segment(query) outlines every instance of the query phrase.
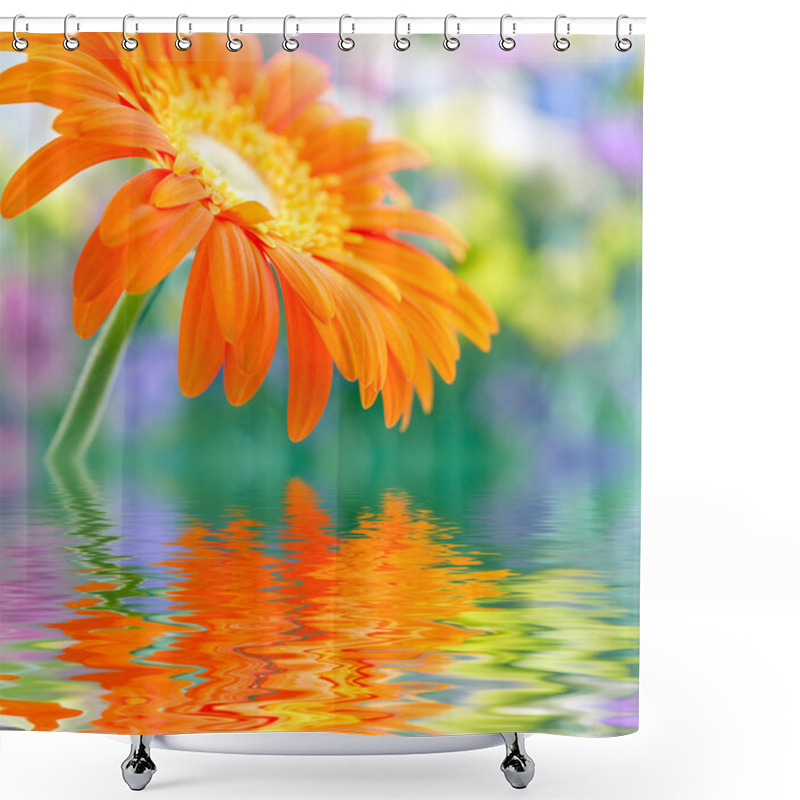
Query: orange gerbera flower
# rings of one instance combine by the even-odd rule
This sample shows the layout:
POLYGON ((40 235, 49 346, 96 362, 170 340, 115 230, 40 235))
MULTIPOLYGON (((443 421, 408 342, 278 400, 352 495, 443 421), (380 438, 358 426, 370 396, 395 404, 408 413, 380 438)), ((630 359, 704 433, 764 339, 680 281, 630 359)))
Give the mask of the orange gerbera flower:
POLYGON ((80 51, 66 52, 59 37, 31 37, 28 60, 0 74, 1 103, 39 102, 62 110, 52 125, 59 136, 35 153, 11 178, 0 200, 3 217, 17 216, 81 170, 110 159, 142 156, 155 164, 123 185, 110 202, 79 258, 74 277, 74 325, 80 337, 93 336, 124 292, 137 295, 153 288, 196 247, 184 301, 179 336, 178 379, 187 397, 203 393, 223 366, 226 397, 234 405, 246 403, 265 379, 275 350, 279 325, 279 285, 285 314, 289 357, 288 429, 291 440, 300 440, 312 431, 327 404, 334 362, 346 380, 358 381, 364 408, 382 394, 386 426, 408 425, 415 390, 426 413, 434 400, 431 364, 448 384, 455 378, 459 331, 486 352, 498 327, 493 310, 435 257, 399 235, 408 234, 439 239, 459 259, 468 247, 460 233, 439 217, 414 208, 390 174, 427 164, 427 154, 406 138, 371 139, 368 119, 344 117, 338 109, 318 98, 329 88, 327 65, 314 57, 282 53, 263 63, 256 38, 246 41, 248 58, 226 50, 224 36, 195 35, 191 50, 179 52, 170 36, 141 35, 136 52, 123 51, 115 34, 82 35, 80 51))

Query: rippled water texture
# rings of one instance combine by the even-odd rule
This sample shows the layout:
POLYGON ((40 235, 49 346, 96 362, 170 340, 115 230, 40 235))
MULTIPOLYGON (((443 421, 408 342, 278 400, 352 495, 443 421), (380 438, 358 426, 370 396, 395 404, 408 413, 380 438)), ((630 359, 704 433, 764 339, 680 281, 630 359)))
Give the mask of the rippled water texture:
POLYGON ((127 484, 123 493, 105 490, 85 471, 48 476, 35 498, 10 495, 3 502, 3 727, 22 729, 119 732, 330 731, 404 735, 526 730, 603 736, 631 732, 637 727, 638 607, 638 502, 627 483, 553 487, 544 495, 479 494, 455 498, 439 491, 420 498, 390 485, 372 493, 330 494, 295 476, 276 489, 226 496, 210 488, 174 487, 168 492, 127 484))

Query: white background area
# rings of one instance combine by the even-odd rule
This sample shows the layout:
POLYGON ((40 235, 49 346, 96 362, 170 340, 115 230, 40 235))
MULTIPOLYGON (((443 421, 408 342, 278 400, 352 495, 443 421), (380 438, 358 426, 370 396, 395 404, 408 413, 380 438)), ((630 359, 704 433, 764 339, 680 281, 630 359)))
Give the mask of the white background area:
MULTIPOLYGON (((536 735, 527 741, 538 772, 526 795, 537 800, 697 800, 753 798, 781 800, 800 797, 800 671, 797 658, 800 621, 798 488, 800 440, 800 298, 797 49, 800 20, 797 4, 666 1, 518 2, 407 0, 397 4, 350 0, 345 4, 299 0, 278 4, 241 0, 234 6, 199 0, 54 1, 21 0, 2 13, 166 16, 186 12, 206 16, 296 16, 499 15, 647 16, 645 85, 643 507, 641 682, 641 731, 632 736, 607 741, 536 735)), ((501 748, 467 753, 416 756, 302 757, 225 756, 155 751, 158 772, 145 793, 154 800, 272 798, 279 800, 509 798, 514 794, 499 771, 501 748)), ((8 800, 105 800, 131 796, 118 771, 128 746, 98 735, 4 731, 0 736, 0 791, 8 800)))

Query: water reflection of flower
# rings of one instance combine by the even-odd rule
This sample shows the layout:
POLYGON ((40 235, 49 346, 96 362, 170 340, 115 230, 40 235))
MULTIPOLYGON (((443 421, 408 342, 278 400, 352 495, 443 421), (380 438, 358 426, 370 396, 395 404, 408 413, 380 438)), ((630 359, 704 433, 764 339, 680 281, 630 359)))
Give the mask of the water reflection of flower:
POLYGON ((509 579, 504 584, 503 608, 482 608, 453 617, 457 623, 484 631, 484 637, 469 639, 454 650, 474 657, 459 665, 459 677, 477 679, 470 704, 454 704, 437 723, 440 731, 530 730, 531 716, 537 716, 537 730, 548 732, 568 729, 571 733, 604 736, 630 732, 638 724, 633 714, 620 719, 601 716, 597 709, 596 696, 608 698, 635 683, 638 664, 638 627, 625 621, 623 611, 612 601, 611 592, 600 575, 593 571, 551 568, 509 579), (502 682, 516 675, 525 678, 504 687, 502 682), (520 614, 520 608, 536 609, 529 614, 520 614))
MULTIPOLYGON (((5 644, 36 642, 42 638, 42 627, 53 620, 54 609, 64 608, 72 597, 74 581, 64 569, 64 539, 56 527, 37 522, 34 533, 29 532, 28 525, 15 521, 13 509, 3 512, 3 555, 0 572, 0 604, 3 624, 0 630, 0 640, 5 644)), ((40 661, 51 657, 47 649, 27 648, 23 646, 25 661, 40 661)))
MULTIPOLYGON (((349 730, 362 733, 425 732, 413 721, 419 717, 433 718, 447 708, 430 695, 449 687, 450 650, 476 633, 442 620, 501 593, 500 581, 510 573, 483 569, 480 560, 462 553, 441 524, 402 494, 386 493, 375 510, 364 509, 352 531, 338 534, 311 488, 295 479, 286 487, 284 520, 277 528, 277 542, 267 540, 263 524, 239 514, 217 530, 195 522, 185 525, 175 537, 168 557, 146 566, 152 591, 161 597, 157 614, 121 613, 106 607, 101 598, 118 588, 104 571, 102 580, 87 580, 67 606, 74 609, 74 618, 49 624, 75 640, 58 655, 62 661, 86 668, 70 680, 90 682, 104 702, 104 710, 91 729, 125 732, 148 728, 187 732, 221 730, 349 730)), ((30 719, 36 718, 37 706, 32 702, 30 719)))
POLYGON ((242 507, 228 507, 209 525, 168 505, 152 505, 143 516, 141 497, 123 497, 119 525, 86 498, 79 504, 101 528, 85 527, 72 546, 81 554, 80 582, 66 599, 52 604, 55 618, 39 625, 69 637, 70 643, 50 655, 64 663, 56 679, 52 662, 11 677, 5 713, 41 730, 56 728, 124 733, 147 729, 180 732, 278 730, 335 730, 377 734, 409 734, 496 730, 510 721, 507 707, 518 708, 514 722, 530 727, 608 732, 616 723, 599 718, 597 697, 617 696, 630 685, 626 656, 606 661, 597 656, 635 647, 635 635, 596 574, 527 561, 518 574, 504 567, 501 555, 525 544, 489 543, 444 522, 400 492, 384 491, 376 505, 359 506, 352 522, 339 525, 307 484, 294 478, 285 486, 283 519, 270 525, 242 507))
POLYGON ((604 704, 603 708, 608 712, 608 716, 604 717, 603 724, 624 728, 637 728, 639 719, 639 696, 638 692, 609 700, 604 704))

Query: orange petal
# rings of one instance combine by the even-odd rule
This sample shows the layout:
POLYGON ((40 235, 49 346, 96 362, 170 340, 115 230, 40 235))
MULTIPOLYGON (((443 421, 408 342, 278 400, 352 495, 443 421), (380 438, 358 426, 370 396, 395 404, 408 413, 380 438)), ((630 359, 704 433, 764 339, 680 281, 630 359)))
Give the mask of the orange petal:
POLYGON ((159 211, 163 217, 161 226, 148 235, 128 242, 130 256, 126 286, 126 291, 137 294, 148 290, 165 278, 195 247, 209 230, 214 216, 198 202, 176 209, 167 209, 159 211))
POLYGON ((406 386, 405 394, 402 402, 400 432, 405 432, 409 426, 412 413, 414 390, 413 384, 409 382, 406 386))
POLYGON ((177 175, 170 172, 154 187, 148 201, 157 208, 169 208, 183 205, 203 199, 208 198, 208 192, 201 182, 191 174, 177 175))
POLYGON ((277 289, 271 269, 259 252, 258 257, 258 273, 261 293, 258 311, 251 325, 236 343, 227 345, 225 358, 224 377, 226 396, 232 405, 242 405, 250 399, 265 379, 272 361, 278 338, 280 314, 277 289))
POLYGON ((305 54, 280 53, 270 59, 263 69, 264 76, 261 81, 261 97, 257 98, 257 109, 266 127, 277 132, 281 131, 300 113, 329 87, 328 78, 331 69, 321 59, 305 54))
POLYGON ((430 365, 421 350, 417 348, 416 366, 413 381, 421 405, 425 414, 429 414, 433 406, 433 396, 434 390, 433 377, 430 365))
POLYGON ((343 120, 329 127, 312 138, 307 139, 305 145, 299 152, 299 156, 312 166, 312 174, 316 175, 339 171, 343 165, 347 164, 352 152, 366 144, 371 126, 371 121, 366 118, 357 117, 343 120))
POLYGON ((393 309, 388 309, 380 303, 375 303, 374 310, 380 321, 387 345, 402 371, 408 377, 412 377, 415 373, 416 356, 414 343, 406 328, 393 309))
POLYGON ((224 75, 234 95, 249 94, 252 90, 254 65, 260 65, 263 59, 259 37, 254 34, 243 34, 237 31, 234 35, 243 41, 243 52, 229 51, 225 46, 227 37, 223 34, 205 33, 192 35, 192 47, 184 52, 177 51, 172 45, 172 55, 184 62, 188 62, 192 65, 188 71, 198 84, 207 79, 211 84, 224 75))
POLYGON ((31 92, 31 85, 36 78, 42 75, 46 75, 53 69, 53 65, 38 61, 28 61, 11 66, 0 73, 0 103, 7 104, 30 102, 35 102, 31 92))
POLYGON ((367 384, 377 383, 381 387, 386 376, 387 353, 385 336, 378 317, 374 309, 374 302, 357 287, 351 284, 345 279, 340 279, 339 300, 334 317, 326 325, 317 321, 318 330, 342 375, 348 380, 359 380, 367 384))
POLYGON ((135 108, 108 103, 90 101, 71 106, 60 114, 53 123, 54 130, 72 138, 81 138, 96 142, 103 142, 120 146, 141 148, 170 154, 174 154, 174 149, 158 126, 149 115, 135 108))
POLYGON ((184 152, 179 152, 176 157, 173 163, 173 172, 179 176, 194 172, 201 168, 201 165, 194 160, 184 152))
POLYGON ((300 113, 294 116, 291 122, 286 126, 282 132, 285 137, 307 141, 321 133, 331 125, 339 121, 341 115, 338 109, 330 103, 315 102, 300 113))
POLYGON ((384 409, 384 420, 387 427, 392 428, 401 417, 408 403, 409 396, 413 397, 413 384, 402 372, 394 359, 390 357, 386 381, 381 391, 384 409))
POLYGON ((348 251, 320 251, 316 250, 315 255, 331 265, 339 272, 361 287, 366 291, 390 305, 398 302, 402 297, 400 290, 395 282, 380 270, 368 262, 354 258, 348 251))
MULTIPOLYGON (((119 104, 119 89, 112 83, 101 79, 83 70, 76 69, 68 65, 63 65, 57 68, 51 63, 49 71, 36 77, 30 84, 30 94, 33 101, 57 108, 64 109, 76 104, 90 100, 119 104)), ((45 62, 30 62, 40 64, 45 62)))
POLYGON ((132 157, 146 157, 146 152, 138 149, 117 146, 89 141, 80 141, 59 137, 41 148, 28 159, 13 175, 6 186, 0 204, 0 213, 7 218, 14 217, 29 208, 74 175, 91 166, 112 159, 132 157))
POLYGON ((416 208, 403 208, 392 206, 360 205, 346 207, 345 211, 351 219, 351 229, 367 231, 392 232, 401 232, 437 238, 447 246, 455 258, 462 259, 468 248, 467 241, 456 228, 437 216, 416 208))
POLYGON ((70 69, 89 75, 102 82, 110 84, 118 92, 124 96, 130 91, 131 85, 124 72, 120 74, 113 68, 120 63, 116 48, 119 42, 115 38, 100 34, 84 41, 83 45, 79 51, 72 51, 67 56, 56 37, 50 37, 47 46, 38 46, 28 59, 49 63, 54 70, 70 69), (104 45, 99 42, 105 38, 104 45), (100 43, 100 47, 92 46, 100 43))
POLYGON ((432 294, 454 297, 458 290, 458 278, 440 262, 424 250, 406 242, 399 242, 388 237, 364 236, 363 240, 352 244, 349 248, 356 257, 377 266, 403 289, 403 286, 413 286, 432 294))
POLYGON ((288 431, 291 440, 296 442, 305 438, 315 427, 325 408, 329 396, 333 371, 332 359, 306 309, 305 305, 287 280, 280 280, 285 310, 289 363, 288 431))
POLYGON ((382 179, 368 182, 358 182, 346 187, 346 192, 347 202, 351 204, 375 204, 381 202, 385 197, 387 193, 386 182, 382 179))
POLYGON ((225 354, 225 343, 217 322, 209 273, 208 246, 205 238, 199 246, 193 263, 184 297, 179 336, 178 369, 179 386, 184 396, 191 397, 199 395, 211 384, 222 365, 225 354))
POLYGON ((361 400, 363 408, 368 409, 373 405, 380 391, 380 387, 375 384, 369 384, 360 383, 359 386, 361 400))
POLYGON ((259 268, 254 244, 238 225, 230 221, 217 219, 209 232, 208 240, 211 282, 218 322, 224 338, 231 343, 237 342, 245 331, 252 323, 258 309, 259 294, 261 290, 258 274, 259 268))
POLYGON ((75 298, 87 303, 102 294, 112 285, 118 285, 120 293, 124 287, 128 256, 127 248, 118 247, 114 248, 108 247, 102 241, 96 228, 85 245, 78 259, 73 279, 73 291, 75 298))
POLYGON ((348 183, 366 179, 375 175, 390 173, 400 170, 426 166, 431 159, 423 148, 407 139, 394 138, 371 142, 351 152, 350 156, 341 168, 344 188, 348 183))
POLYGON ((98 227, 98 231, 104 243, 109 246, 119 246, 129 241, 151 233, 160 226, 164 216, 150 204, 149 199, 154 190, 163 179, 171 174, 167 169, 150 169, 136 175, 127 181, 115 194, 107 205, 98 227))
POLYGON ((73 300, 73 321, 76 332, 82 338, 88 338, 93 335, 102 324, 117 302, 123 291, 122 281, 113 281, 102 292, 90 300, 82 300, 75 296, 73 300))
POLYGON ((457 296, 450 306, 453 322, 456 328, 463 333, 478 347, 485 352, 489 351, 491 347, 490 335, 498 332, 499 326, 497 319, 492 310, 485 301, 481 298, 463 281, 459 281, 459 290, 457 296))
POLYGON ((397 308, 397 313, 412 337, 420 346, 444 381, 452 384, 456 374, 456 362, 461 354, 458 342, 446 316, 436 309, 430 301, 420 297, 412 298, 407 296, 397 308))
POLYGON ((233 206, 220 214, 220 218, 228 219, 242 226, 247 227, 252 226, 274 219, 274 215, 264 206, 260 203, 256 201, 249 201, 233 206))
POLYGON ((332 291, 331 281, 325 273, 326 267, 312 256, 302 252, 297 252, 286 246, 280 244, 266 252, 268 257, 279 274, 294 290, 302 300, 309 311, 325 323, 333 316, 335 309, 334 297, 332 291))

